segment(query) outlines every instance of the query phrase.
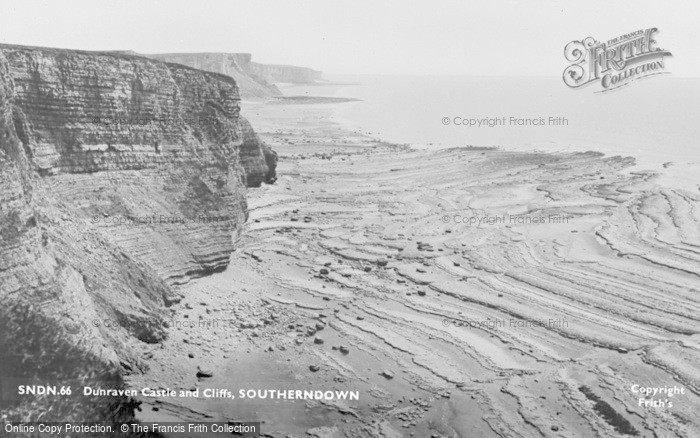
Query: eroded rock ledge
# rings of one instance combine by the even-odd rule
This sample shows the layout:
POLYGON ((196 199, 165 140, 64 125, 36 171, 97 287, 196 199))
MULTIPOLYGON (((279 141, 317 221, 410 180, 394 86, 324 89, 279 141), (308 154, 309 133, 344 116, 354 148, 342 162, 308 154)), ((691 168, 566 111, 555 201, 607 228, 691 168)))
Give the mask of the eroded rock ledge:
POLYGON ((225 268, 246 215, 245 188, 275 181, 276 154, 257 137, 247 121, 240 116, 238 86, 231 77, 123 53, 88 52, 0 45, 0 298, 5 302, 24 300, 37 304, 59 323, 59 329, 83 339, 91 339, 111 360, 120 360, 129 367, 138 366, 138 360, 129 356, 125 331, 145 342, 157 342, 163 335, 164 307, 179 298, 173 287, 192 278, 225 268), (121 328, 104 328, 104 320, 116 321, 121 328))

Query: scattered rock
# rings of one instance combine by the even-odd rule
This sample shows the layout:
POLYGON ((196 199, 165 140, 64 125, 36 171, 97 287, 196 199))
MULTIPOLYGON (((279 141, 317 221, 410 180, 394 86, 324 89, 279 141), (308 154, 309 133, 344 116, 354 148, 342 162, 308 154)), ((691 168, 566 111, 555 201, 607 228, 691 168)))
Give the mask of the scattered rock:
POLYGON ((196 376, 199 378, 208 378, 213 377, 213 371, 205 369, 201 369, 198 365, 196 376))
POLYGON ((338 436, 338 427, 336 426, 331 427, 325 426, 320 427, 312 428, 306 431, 306 434, 312 437, 319 438, 332 438, 338 436))
POLYGON ((393 371, 389 370, 384 370, 379 374, 389 380, 394 378, 395 374, 393 371))
POLYGON ((328 275, 329 274, 329 270, 325 268, 321 268, 320 270, 320 274, 324 275, 328 275))
POLYGON ((315 372, 319 371, 320 370, 320 366, 316 365, 310 365, 309 368, 310 371, 315 372))
POLYGON ((348 347, 344 345, 342 345, 339 347, 339 351, 344 354, 349 354, 350 351, 348 347))
POLYGON ((317 344, 323 344, 325 342, 323 338, 319 337, 315 337, 314 339, 314 343, 317 344))

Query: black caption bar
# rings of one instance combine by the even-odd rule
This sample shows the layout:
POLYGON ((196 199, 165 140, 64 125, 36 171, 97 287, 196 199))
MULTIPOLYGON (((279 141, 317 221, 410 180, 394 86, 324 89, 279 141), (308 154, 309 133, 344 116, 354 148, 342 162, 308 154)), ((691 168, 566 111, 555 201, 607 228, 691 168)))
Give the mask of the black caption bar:
POLYGON ((236 436, 250 438, 260 438, 260 422, 236 422, 223 420, 219 422, 160 422, 103 423, 89 422, 5 422, 2 426, 2 436, 21 436, 54 437, 101 436, 110 437, 147 436, 192 437, 236 436))

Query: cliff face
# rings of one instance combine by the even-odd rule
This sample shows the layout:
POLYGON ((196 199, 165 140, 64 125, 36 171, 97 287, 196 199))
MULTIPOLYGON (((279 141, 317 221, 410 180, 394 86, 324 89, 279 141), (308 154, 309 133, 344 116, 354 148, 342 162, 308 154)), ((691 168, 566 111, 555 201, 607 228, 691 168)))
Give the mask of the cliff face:
POLYGON ((138 364, 125 347, 125 333, 92 321, 114 320, 130 334, 146 342, 157 342, 163 335, 164 306, 179 298, 172 287, 193 277, 226 268, 236 236, 246 218, 245 187, 275 181, 276 154, 263 144, 239 113, 239 93, 235 81, 229 77, 126 54, 81 52, 0 45, 0 298, 5 302, 24 300, 38 304, 68 333, 93 341, 111 361, 120 358, 133 366, 138 364))
POLYGON ((176 53, 172 54, 163 54, 145 55, 151 58, 163 61, 181 64, 195 68, 226 75, 234 78, 240 89, 242 97, 246 99, 258 99, 283 95, 277 87, 252 73, 250 68, 251 60, 251 54, 237 53, 176 53))
POLYGON ((195 155, 211 164, 225 159, 235 166, 239 147, 246 145, 245 155, 257 157, 245 163, 243 177, 251 181, 274 181, 274 166, 268 167, 270 148, 254 138, 247 138, 249 130, 241 130, 238 87, 228 76, 208 74, 181 66, 156 62, 137 56, 22 49, 0 46, 6 56, 10 71, 16 85, 16 104, 18 135, 31 149, 32 157, 40 172, 47 174, 94 172, 104 170, 156 168, 165 162, 184 161, 195 155), (197 150, 200 145, 211 145, 203 158, 197 150))
POLYGON ((0 252, 0 294, 5 297, 22 289, 22 279, 27 278, 33 283, 39 283, 38 273, 28 273, 23 277, 9 275, 23 266, 31 264, 39 258, 40 234, 36 224, 32 195, 32 185, 30 175, 30 164, 24 149, 15 134, 13 120, 14 90, 7 63, 4 57, 0 52, 0 252))

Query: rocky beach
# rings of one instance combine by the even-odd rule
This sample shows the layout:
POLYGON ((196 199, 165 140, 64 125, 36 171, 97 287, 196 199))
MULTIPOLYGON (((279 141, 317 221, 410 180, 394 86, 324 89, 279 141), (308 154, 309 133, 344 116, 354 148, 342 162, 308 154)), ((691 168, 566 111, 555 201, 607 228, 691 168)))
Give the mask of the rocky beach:
POLYGON ((140 420, 165 421, 169 419, 261 421, 264 437, 622 437, 690 437, 698 435, 700 339, 699 334, 700 194, 660 187, 652 173, 623 173, 635 160, 591 152, 563 154, 525 153, 478 147, 419 151, 346 130, 333 121, 329 104, 284 105, 262 103, 243 108, 261 139, 279 154, 277 183, 248 192, 249 215, 226 270, 182 285, 182 301, 171 306, 169 336, 159 345, 140 345, 148 371, 128 377, 130 387, 204 389, 229 388, 236 398, 142 398, 140 420), (360 399, 289 399, 260 394, 260 390, 356 391, 360 399), (255 390, 253 397, 240 398, 240 391, 255 390))
POLYGON ((698 2, 485 2, 270 0, 87 1, 0 0, 0 438, 692 438, 700 438, 700 64, 698 2))
POLYGON ((316 70, 250 63, 244 54, 139 55, 129 51, 97 52, 0 45, 0 297, 3 301, 0 350, 6 351, 0 370, 4 421, 178 421, 261 422, 262 436, 271 437, 698 437, 700 338, 700 193, 660 184, 654 172, 629 171, 635 159, 592 152, 520 152, 479 146, 425 150, 394 144, 339 124, 333 110, 352 101, 335 95, 281 95, 274 80, 309 81, 324 93, 316 70), (78 389, 71 397, 18 397, 7 388, 39 380, 78 389))

